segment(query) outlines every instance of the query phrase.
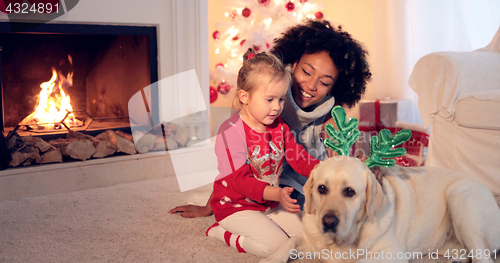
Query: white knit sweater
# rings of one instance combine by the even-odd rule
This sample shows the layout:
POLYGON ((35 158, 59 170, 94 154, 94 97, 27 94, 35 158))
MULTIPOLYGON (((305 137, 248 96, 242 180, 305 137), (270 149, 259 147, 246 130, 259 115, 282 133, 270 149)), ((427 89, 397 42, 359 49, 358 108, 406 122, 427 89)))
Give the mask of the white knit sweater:
MULTIPOLYGON (((295 137, 298 143, 302 144, 310 155, 318 159, 322 160, 327 156, 326 151, 320 136, 325 118, 331 111, 335 103, 334 97, 328 95, 312 112, 305 112, 294 101, 291 89, 289 89, 286 98, 283 112, 281 116, 285 123, 289 126, 291 131, 295 133, 295 137)), ((283 171, 280 178, 280 184, 288 185, 292 187, 303 194, 302 188, 307 178, 297 173, 284 161, 283 164, 283 171)))

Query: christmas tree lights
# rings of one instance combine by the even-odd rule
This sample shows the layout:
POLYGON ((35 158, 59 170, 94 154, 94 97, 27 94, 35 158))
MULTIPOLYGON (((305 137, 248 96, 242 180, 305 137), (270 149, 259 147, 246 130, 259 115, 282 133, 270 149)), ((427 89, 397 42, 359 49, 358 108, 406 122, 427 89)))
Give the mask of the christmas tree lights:
POLYGON ((211 86, 217 87, 221 87, 221 82, 223 87, 217 90, 222 94, 227 94, 230 88, 236 87, 236 79, 238 71, 242 64, 244 54, 248 48, 252 47, 258 52, 268 51, 272 48, 273 40, 278 37, 288 28, 306 19, 320 19, 324 17, 321 11, 321 5, 311 0, 234 0, 228 2, 224 22, 220 22, 215 25, 216 29, 212 34, 212 40, 214 44, 214 50, 210 51, 216 53, 216 60, 210 71, 210 76, 211 86))

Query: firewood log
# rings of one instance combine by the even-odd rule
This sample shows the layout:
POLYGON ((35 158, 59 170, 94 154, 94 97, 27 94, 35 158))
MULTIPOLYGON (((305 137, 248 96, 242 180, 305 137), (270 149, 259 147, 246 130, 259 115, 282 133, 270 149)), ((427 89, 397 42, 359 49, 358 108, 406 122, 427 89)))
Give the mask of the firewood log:
POLYGON ((166 150, 174 150, 180 147, 177 142, 177 141, 172 138, 166 138, 166 144, 165 146, 165 141, 163 137, 159 136, 156 136, 153 149, 152 148, 153 151, 166 150))
POLYGON ((77 139, 86 140, 90 140, 94 145, 95 146, 100 140, 92 136, 78 132, 70 130, 69 130, 66 136, 66 139, 76 138, 77 139))
POLYGON ((111 155, 115 153, 117 149, 115 145, 108 141, 101 140, 93 136, 92 136, 78 132, 72 131, 70 130, 66 136, 67 139, 73 138, 90 140, 94 145, 96 151, 92 157, 95 158, 103 158, 111 155))
POLYGON ((41 158, 39 152, 39 150, 33 146, 26 144, 25 146, 21 148, 16 150, 15 152, 11 153, 11 159, 10 164, 12 167, 16 167, 21 165, 25 166, 30 165, 34 162, 36 163, 40 163, 41 162, 41 158))
MULTIPOLYGON (((155 145, 152 150, 155 151, 165 148, 164 144, 165 144, 163 137, 165 136, 167 141, 167 150, 171 150, 176 149, 180 147, 186 146, 189 141, 189 134, 187 129, 184 125, 165 122, 162 122, 154 127, 149 131, 145 134, 151 134, 155 136, 155 145), (175 142, 172 141, 175 140, 175 142)), ((147 140, 147 145, 150 145, 152 138, 151 136, 147 136, 145 142, 141 142, 141 151, 137 150, 142 153, 145 149, 143 145, 147 140)), ((135 147, 138 147, 137 142, 135 147)))
POLYGON ((42 164, 49 163, 59 163, 63 162, 63 159, 62 154, 60 150, 55 148, 53 148, 41 155, 41 162, 42 164))
POLYGON ((52 147, 49 143, 45 141, 41 138, 40 137, 36 137, 29 135, 30 136, 25 136, 21 138, 23 141, 24 142, 38 148, 42 153, 46 152, 52 148, 52 147))
POLYGON ((184 125, 177 125, 175 134, 173 138, 178 142, 179 146, 186 146, 189 141, 189 133, 187 129, 184 125))
POLYGON ((39 149, 29 144, 24 142, 21 137, 17 133, 10 131, 6 139, 7 143, 7 149, 10 154, 11 159, 9 163, 10 166, 14 167, 22 165, 30 165, 34 161, 39 164, 41 160, 39 149))
POLYGON ((139 153, 146 153, 150 151, 154 148, 155 144, 156 136, 150 133, 145 133, 147 134, 142 135, 135 145, 136 148, 139 153))
POLYGON ((117 149, 117 147, 110 142, 108 141, 101 140, 95 137, 85 134, 78 132, 69 130, 66 136, 67 139, 75 138, 80 139, 87 139, 91 141, 96 149, 96 152, 91 156, 94 158, 101 158, 109 156, 115 153, 117 149))
POLYGON ((15 167, 22 165, 24 166, 31 165, 34 161, 38 163, 37 160, 41 160, 41 157, 35 153, 31 152, 32 153, 27 153, 15 152, 11 154, 11 157, 10 166, 15 167))
POLYGON ((92 157, 95 158, 101 158, 109 156, 113 154, 117 151, 117 146, 116 146, 109 141, 100 140, 95 146, 96 150, 96 151, 92 157))
POLYGON ((59 149, 60 148, 64 146, 66 146, 71 142, 80 140, 78 139, 74 138, 68 139, 60 138, 58 139, 50 140, 49 143, 54 147, 59 149))
POLYGON ((90 140, 84 140, 73 138, 70 139, 60 139, 52 140, 48 143, 61 150, 62 155, 67 156, 77 160, 86 160, 92 157, 92 155, 97 151, 93 144, 90 140))
POLYGON ((179 146, 179 145, 177 141, 173 138, 168 138, 166 139, 167 145, 167 149, 165 150, 174 150, 180 147, 179 146))
POLYGON ((93 144, 90 140, 78 140, 76 141, 71 142, 66 146, 60 148, 62 154, 66 156, 69 156, 74 159, 84 161, 91 158, 92 156, 96 151, 96 150, 93 144))
POLYGON ((119 135, 124 137, 129 140, 133 142, 133 136, 131 134, 118 130, 115 132, 119 135))
POLYGON ((20 136, 16 133, 18 132, 10 131, 6 138, 7 144, 7 149, 8 149, 10 153, 12 153, 21 148, 26 144, 22 139, 21 136, 20 136))
POLYGON ((172 137, 174 136, 177 128, 177 125, 176 125, 172 123, 163 123, 159 125, 162 125, 164 130, 165 135, 167 138, 172 137))
POLYGON ((134 144, 131 140, 127 139, 124 137, 111 130, 108 130, 104 132, 95 137, 101 140, 109 141, 116 146, 117 146, 117 152, 122 152, 128 154, 134 154, 137 152, 135 148, 134 144))

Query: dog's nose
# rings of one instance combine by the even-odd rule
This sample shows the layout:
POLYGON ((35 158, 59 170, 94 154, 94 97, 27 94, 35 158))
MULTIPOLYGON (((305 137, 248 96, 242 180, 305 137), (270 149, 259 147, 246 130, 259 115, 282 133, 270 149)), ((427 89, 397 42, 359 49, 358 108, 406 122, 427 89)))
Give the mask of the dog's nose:
POLYGON ((326 232, 329 231, 336 232, 336 226, 338 225, 339 221, 338 217, 334 214, 332 213, 328 213, 323 216, 322 221, 324 227, 324 231, 326 232))

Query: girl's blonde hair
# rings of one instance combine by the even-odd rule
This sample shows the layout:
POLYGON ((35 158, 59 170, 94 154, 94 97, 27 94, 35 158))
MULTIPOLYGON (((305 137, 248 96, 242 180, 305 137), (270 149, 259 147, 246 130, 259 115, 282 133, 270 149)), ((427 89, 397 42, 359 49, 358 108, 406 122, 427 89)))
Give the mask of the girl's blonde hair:
POLYGON ((253 48, 249 48, 243 56, 243 64, 238 73, 237 84, 237 91, 233 103, 233 107, 238 110, 242 110, 242 104, 238 96, 240 90, 246 91, 251 97, 258 85, 267 84, 277 80, 285 80, 290 87, 292 81, 291 74, 285 67, 282 61, 277 57, 271 53, 262 52, 257 54, 253 48))

